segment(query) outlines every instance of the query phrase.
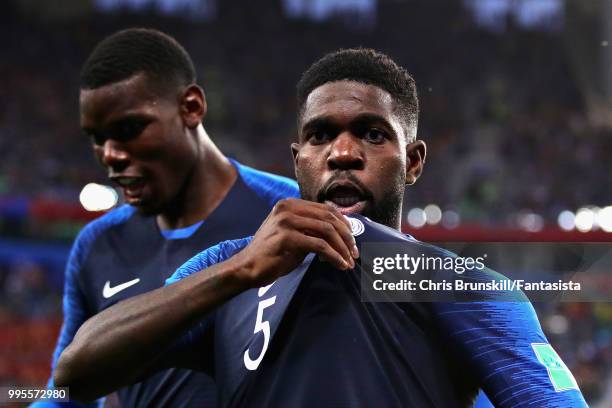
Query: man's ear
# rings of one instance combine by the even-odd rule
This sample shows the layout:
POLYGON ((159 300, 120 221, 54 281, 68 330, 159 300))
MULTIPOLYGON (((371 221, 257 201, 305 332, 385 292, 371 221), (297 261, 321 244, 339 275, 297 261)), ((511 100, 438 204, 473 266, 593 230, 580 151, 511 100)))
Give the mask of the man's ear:
POLYGON ((415 183, 421 174, 425 163, 426 153, 426 145, 424 141, 420 140, 416 140, 413 142, 406 145, 406 184, 411 185, 415 183))
POLYGON ((299 143, 295 142, 291 144, 291 149, 294 162, 295 165, 297 165, 298 161, 298 155, 301 147, 299 143))
POLYGON ((193 84, 185 88, 180 101, 180 113, 186 127, 193 129, 203 122, 205 116, 207 111, 207 105, 204 90, 197 85, 193 84))
MULTIPOLYGON (((291 144, 291 148, 294 164, 294 168, 296 172, 297 172, 299 157, 299 153, 301 146, 299 143, 295 142, 291 144)), ((296 176, 297 178, 297 173, 296 176)))

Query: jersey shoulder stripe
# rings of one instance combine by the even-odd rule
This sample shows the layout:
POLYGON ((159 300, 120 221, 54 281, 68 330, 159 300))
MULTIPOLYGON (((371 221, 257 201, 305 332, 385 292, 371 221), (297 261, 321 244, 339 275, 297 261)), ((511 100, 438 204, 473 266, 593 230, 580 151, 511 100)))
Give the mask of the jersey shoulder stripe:
POLYGON ((237 169, 244 183, 263 199, 272 207, 281 199, 290 198, 300 198, 299 189, 296 181, 289 178, 277 175, 254 169, 248 166, 242 164, 230 158, 232 163, 237 169))

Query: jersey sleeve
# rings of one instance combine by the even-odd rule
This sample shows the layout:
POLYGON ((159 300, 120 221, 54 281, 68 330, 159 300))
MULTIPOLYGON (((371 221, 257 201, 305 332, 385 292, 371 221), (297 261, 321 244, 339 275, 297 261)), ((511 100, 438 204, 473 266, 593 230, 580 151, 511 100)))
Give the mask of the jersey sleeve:
POLYGON ((467 363, 480 379, 480 384, 495 407, 507 408, 514 407, 536 407, 540 408, 555 407, 588 407, 573 376, 565 364, 549 343, 541 329, 535 310, 526 297, 524 301, 482 301, 443 303, 432 303, 441 330, 446 333, 464 356, 467 363))
MULTIPOLYGON (((90 317, 86 309, 84 296, 80 289, 78 282, 78 278, 85 255, 86 240, 83 233, 77 238, 71 250, 68 260, 65 272, 65 276, 63 300, 63 322, 55 349, 52 356, 51 370, 51 374, 46 387, 50 389, 54 388, 53 378, 53 374, 59 358, 64 349, 70 344, 80 326, 90 317)), ((36 408, 57 407, 95 407, 103 405, 103 398, 96 402, 87 404, 78 402, 60 403, 48 401, 42 402, 35 402, 31 406, 36 408)))
MULTIPOLYGON (((180 366, 206 372, 212 373, 213 361, 211 350, 213 346, 213 337, 216 314, 214 312, 206 316, 174 342, 160 362, 164 366, 180 366)), ((252 237, 242 239, 225 241, 203 251, 193 257, 180 267, 166 280, 165 285, 169 286, 195 273, 206 273, 205 269, 218 263, 225 261, 251 243, 252 237)))
POLYGON ((251 241, 253 237, 248 237, 240 239, 224 241, 199 253, 185 263, 174 272, 165 282, 166 286, 175 283, 184 278, 218 263, 225 261, 248 245, 251 241))

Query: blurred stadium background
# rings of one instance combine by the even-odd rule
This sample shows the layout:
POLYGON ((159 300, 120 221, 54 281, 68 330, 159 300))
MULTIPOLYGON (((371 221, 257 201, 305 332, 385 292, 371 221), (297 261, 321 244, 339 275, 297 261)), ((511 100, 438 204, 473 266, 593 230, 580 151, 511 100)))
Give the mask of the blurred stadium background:
MULTIPOLYGON (((407 192, 404 228, 420 239, 436 241, 612 241, 612 0, 529 0, 284 0, 94 0, 11 0, 0 3, 0 79, 3 89, 0 101, 0 367, 0 385, 43 385, 49 373, 49 361, 61 320, 63 269, 70 243, 82 225, 122 199, 105 186, 104 172, 95 165, 87 137, 81 134, 78 124, 78 71, 86 56, 100 39, 118 29, 135 26, 156 27, 175 36, 192 53, 208 98, 209 112, 204 126, 225 152, 252 166, 292 176, 289 144, 295 134, 294 88, 301 72, 323 53, 342 47, 363 45, 385 51, 415 75, 420 94, 422 111, 418 134, 428 143, 429 153, 423 178, 407 192)), ((582 303, 536 304, 545 332, 574 374, 591 406, 612 407, 612 303, 582 303)), ((612 295, 612 278, 603 284, 612 295)))

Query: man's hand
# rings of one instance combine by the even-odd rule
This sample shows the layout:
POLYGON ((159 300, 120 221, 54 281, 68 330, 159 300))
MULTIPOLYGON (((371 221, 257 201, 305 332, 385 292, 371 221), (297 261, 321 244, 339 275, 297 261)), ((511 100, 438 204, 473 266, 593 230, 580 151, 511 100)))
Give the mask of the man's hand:
POLYGON ((297 199, 287 199, 278 202, 256 233, 251 243, 241 252, 233 257, 238 266, 236 270, 239 278, 249 287, 262 287, 295 269, 309 253, 316 253, 323 260, 328 262, 338 269, 345 270, 354 268, 354 261, 359 255, 348 220, 337 210, 328 205, 297 199))

